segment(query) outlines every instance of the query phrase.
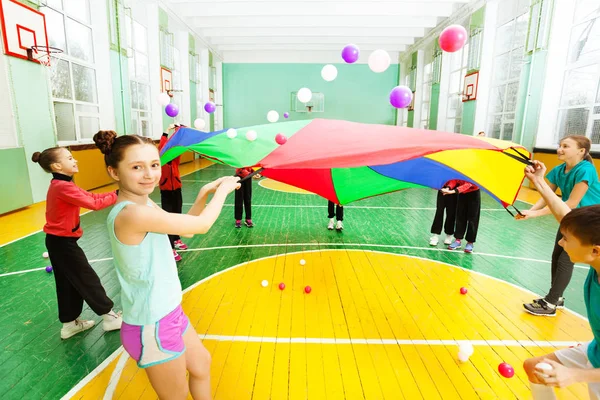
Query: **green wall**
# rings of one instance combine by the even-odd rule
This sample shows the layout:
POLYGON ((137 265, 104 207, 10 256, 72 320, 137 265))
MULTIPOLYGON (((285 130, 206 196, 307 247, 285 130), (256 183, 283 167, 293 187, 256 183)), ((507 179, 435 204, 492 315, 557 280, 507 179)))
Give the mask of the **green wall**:
MULTIPOLYGON (((53 120, 51 110, 52 104, 46 79, 45 70, 35 63, 15 57, 6 57, 6 62, 11 81, 16 127, 23 148, 31 190, 33 203, 45 200, 50 177, 38 166, 33 164, 30 160, 33 153, 56 145, 53 120)), ((25 198, 17 201, 22 202, 25 198)))
MULTIPOLYGON (((33 201, 26 157, 24 148, 12 148, 8 149, 0 149, 0 171, 10 171, 10 173, 3 174, 2 183, 2 187, 10 189, 10 195, 3 194, 0 198, 0 214, 30 205, 33 201)), ((31 167, 40 168, 31 162, 31 167)))
POLYGON ((115 113, 116 125, 116 132, 119 134, 130 133, 139 133, 137 132, 132 132, 131 123, 131 103, 130 82, 128 76, 128 57, 121 55, 116 51, 110 50, 110 64, 112 73, 113 97, 113 101, 115 113), (118 62, 120 57, 121 64, 118 62), (118 73, 121 69, 122 73, 118 73), (121 90, 121 83, 123 86, 121 90))
POLYGON ((432 130, 436 130, 437 128, 438 110, 439 106, 440 86, 439 82, 432 84, 431 93, 430 111, 429 118, 429 127, 428 129, 432 130))
POLYGON ((532 53, 525 56, 520 78, 520 83, 516 108, 515 122, 514 141, 523 145, 528 149, 532 150, 535 144, 536 134, 538 128, 540 108, 541 107, 546 67, 547 51, 541 50, 532 53), (523 135, 521 137, 521 130, 524 123, 523 135), (531 76, 531 83, 528 82, 531 76))
POLYGON ((290 112, 290 120, 318 118, 340 119, 367 123, 394 124, 396 111, 389 103, 389 91, 398 84, 398 64, 393 64, 383 73, 373 73, 366 64, 353 65, 337 64, 338 76, 333 82, 327 82, 321 78, 322 64, 225 64, 223 66, 223 79, 225 83, 223 89, 224 107, 227 111, 224 121, 224 128, 245 126, 268 123, 265 116, 270 109, 278 111, 282 120, 284 111, 290 112), (325 96, 325 113, 296 113, 291 110, 291 92, 295 92, 302 87, 308 87, 314 92, 322 92, 325 96))

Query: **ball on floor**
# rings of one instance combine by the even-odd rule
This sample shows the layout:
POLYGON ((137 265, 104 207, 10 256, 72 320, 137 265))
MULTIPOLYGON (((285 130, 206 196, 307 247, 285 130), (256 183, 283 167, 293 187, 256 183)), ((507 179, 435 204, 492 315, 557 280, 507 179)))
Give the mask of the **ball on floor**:
POLYGON ((49 256, 48 252, 45 252, 42 254, 43 258, 48 258, 49 256))
POLYGON ((303 259, 300 260, 300 265, 304 266, 306 263, 307 262, 303 259))
POLYGON ((510 364, 506 363, 502 363, 498 365, 498 370, 501 375, 506 378, 511 378, 513 377, 515 372, 513 367, 510 364))
POLYGON ((267 280, 263 280, 261 283, 262 287, 266 287, 268 286, 268 282, 267 280))
POLYGON ((45 270, 47 273, 51 273, 53 270, 52 266, 47 266, 46 265, 45 270))
POLYGON ((278 287, 279 287, 280 290, 284 290, 285 289, 285 285, 282 281, 282 283, 280 283, 278 287))

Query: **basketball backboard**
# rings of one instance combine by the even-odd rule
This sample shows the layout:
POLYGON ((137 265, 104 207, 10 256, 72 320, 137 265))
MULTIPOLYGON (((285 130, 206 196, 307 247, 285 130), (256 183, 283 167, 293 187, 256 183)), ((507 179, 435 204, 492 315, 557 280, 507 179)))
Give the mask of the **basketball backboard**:
MULTIPOLYGON (((15 0, 0 0, 0 15, 1 19, 5 54, 25 59, 28 59, 28 55, 27 50, 34 46, 43 47, 48 48, 48 42, 45 18, 44 14, 15 0)), ((38 62, 37 60, 32 60, 38 62)))
POLYGON ((170 94, 173 88, 172 83, 172 72, 169 70, 163 67, 161 67, 161 92, 166 92, 170 94))
POLYGON ((462 101, 463 102, 474 100, 476 100, 477 96, 478 84, 478 80, 479 72, 473 72, 473 73, 466 75, 464 81, 462 101))

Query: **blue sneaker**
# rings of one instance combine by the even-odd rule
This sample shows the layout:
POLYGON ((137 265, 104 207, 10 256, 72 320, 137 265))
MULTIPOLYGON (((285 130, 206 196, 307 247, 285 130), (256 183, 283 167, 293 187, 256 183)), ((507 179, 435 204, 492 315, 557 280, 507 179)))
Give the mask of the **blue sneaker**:
POLYGON ((459 239, 455 239, 455 241, 451 243, 448 247, 449 250, 455 250, 461 248, 461 240, 459 239))
POLYGON ((473 243, 470 243, 469 241, 465 247, 464 252, 468 253, 472 253, 473 251, 473 243))

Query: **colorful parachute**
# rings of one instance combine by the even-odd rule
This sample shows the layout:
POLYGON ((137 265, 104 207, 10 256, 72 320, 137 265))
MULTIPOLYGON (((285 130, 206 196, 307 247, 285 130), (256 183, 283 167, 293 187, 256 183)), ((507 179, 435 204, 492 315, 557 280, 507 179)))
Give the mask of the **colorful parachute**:
POLYGON ((425 187, 439 189, 450 179, 461 179, 477 185, 506 207, 514 202, 524 179, 524 167, 529 161, 530 153, 520 145, 500 140, 442 132, 385 125, 366 124, 335 120, 316 119, 268 124, 238 129, 237 137, 230 139, 224 131, 208 133, 181 127, 161 151, 161 163, 166 163, 189 149, 217 162, 235 167, 262 167, 262 175, 309 191, 342 205, 361 199, 408 188, 425 187), (289 137, 285 145, 278 145, 274 138, 279 132, 289 137), (255 141, 246 140, 245 133, 253 129, 259 134, 255 141))

